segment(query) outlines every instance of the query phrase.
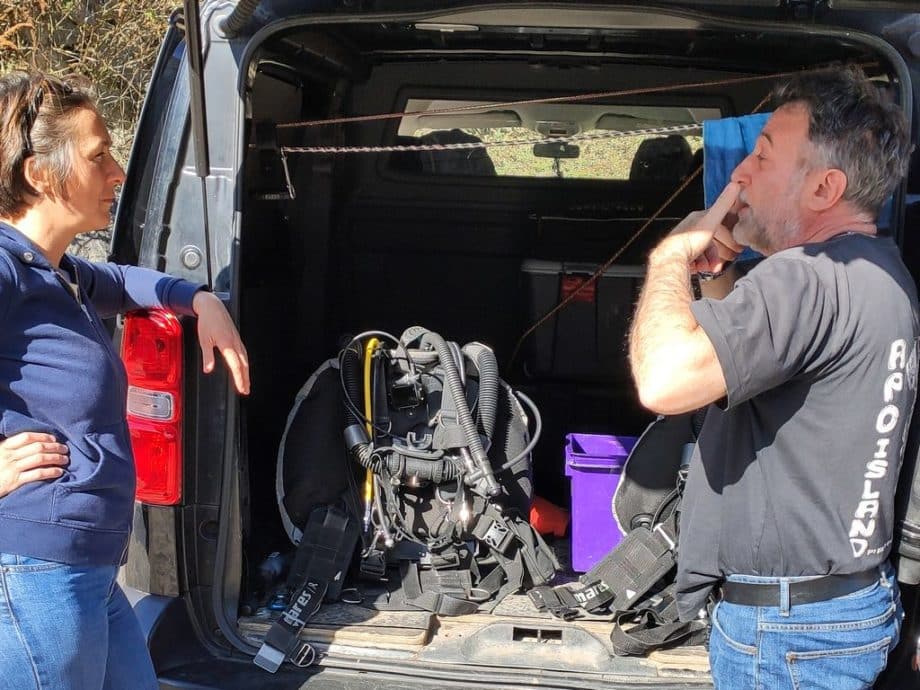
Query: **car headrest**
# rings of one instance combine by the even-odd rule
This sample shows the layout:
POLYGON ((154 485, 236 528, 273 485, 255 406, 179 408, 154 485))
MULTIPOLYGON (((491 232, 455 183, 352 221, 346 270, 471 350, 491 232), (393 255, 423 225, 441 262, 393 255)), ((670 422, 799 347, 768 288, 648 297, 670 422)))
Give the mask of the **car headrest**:
POLYGON ((678 182, 685 177, 692 162, 693 156, 689 143, 681 135, 668 135, 670 136, 646 139, 640 145, 632 161, 629 179, 633 181, 669 181, 678 182))

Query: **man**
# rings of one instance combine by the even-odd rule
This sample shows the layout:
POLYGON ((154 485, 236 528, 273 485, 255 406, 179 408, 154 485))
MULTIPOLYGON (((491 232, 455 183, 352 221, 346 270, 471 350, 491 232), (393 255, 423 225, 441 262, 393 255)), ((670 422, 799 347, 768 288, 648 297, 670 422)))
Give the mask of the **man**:
POLYGON ((712 613, 710 657, 716 688, 869 688, 884 667, 887 653, 897 643, 902 615, 897 587, 886 559, 892 542, 894 494, 909 420, 916 395, 918 321, 916 289, 892 239, 877 236, 877 214, 906 171, 910 143, 904 117, 895 106, 883 103, 875 86, 856 69, 804 74, 776 91, 776 108, 749 156, 734 170, 729 184, 708 211, 690 214, 652 252, 630 339, 630 360, 642 403, 657 413, 676 414, 711 405, 691 463, 683 504, 678 565, 678 603, 682 619, 696 617, 714 591, 720 601, 712 613), (767 256, 722 299, 692 300, 689 284, 692 271, 721 271, 745 244, 767 256))

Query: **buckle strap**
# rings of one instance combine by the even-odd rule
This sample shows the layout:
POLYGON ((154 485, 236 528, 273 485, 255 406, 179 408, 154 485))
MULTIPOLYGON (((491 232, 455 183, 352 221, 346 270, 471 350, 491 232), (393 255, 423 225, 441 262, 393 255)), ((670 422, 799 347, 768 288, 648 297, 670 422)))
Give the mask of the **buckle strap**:
POLYGON ((563 587, 555 589, 547 586, 540 586, 532 589, 528 592, 528 596, 538 611, 547 611, 555 617, 568 621, 577 617, 579 605, 571 591, 563 587))
POLYGON ((295 665, 299 667, 304 668, 311 666, 314 662, 316 658, 316 653, 314 648, 308 643, 304 641, 299 641, 294 650, 289 655, 290 661, 295 665))
POLYGON ((488 514, 493 511, 488 510, 485 514, 481 515, 472 529, 472 534, 479 540, 483 542, 492 549, 503 554, 507 552, 515 537, 514 533, 510 529, 500 514, 495 517, 488 514))
MULTIPOLYGON (((830 575, 808 580, 788 582, 789 605, 812 603, 846 595, 868 586, 879 580, 880 576, 877 569, 852 574, 830 575)), ((779 583, 762 584, 727 581, 721 585, 722 598, 725 602, 753 606, 781 606, 781 588, 779 583)))
POLYGON ((300 632, 320 607, 324 598, 333 586, 336 594, 340 591, 344 572, 351 559, 358 536, 356 525, 346 513, 332 506, 313 509, 309 517, 286 585, 291 597, 287 607, 269 629, 254 660, 254 664, 274 674, 287 657, 298 666, 310 665, 315 660, 315 652, 309 645, 299 640, 300 632))
POLYGON ((298 638, 300 631, 319 608, 323 597, 327 590, 327 583, 307 581, 287 610, 283 612, 281 618, 274 622, 265 637, 263 643, 254 659, 256 665, 274 674, 287 657, 299 665, 308 665, 307 660, 311 663, 315 657, 312 648, 308 651, 303 648, 303 644, 298 638))
POLYGON ((582 588, 572 593, 577 605, 590 612, 601 609, 615 598, 616 594, 607 582, 603 580, 598 580, 587 584, 582 588))

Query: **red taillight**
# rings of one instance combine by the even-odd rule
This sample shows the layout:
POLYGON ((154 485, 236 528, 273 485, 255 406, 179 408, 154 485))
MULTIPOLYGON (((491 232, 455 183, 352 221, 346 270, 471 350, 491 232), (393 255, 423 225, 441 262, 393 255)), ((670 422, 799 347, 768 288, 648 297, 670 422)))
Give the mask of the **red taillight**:
POLYGON ((132 312, 124 319, 121 352, 128 376, 128 421, 136 467, 137 483, 136 499, 145 503, 159 505, 175 505, 181 500, 182 458, 181 427, 182 407, 181 402, 182 368, 182 328, 176 316, 167 311, 132 312))

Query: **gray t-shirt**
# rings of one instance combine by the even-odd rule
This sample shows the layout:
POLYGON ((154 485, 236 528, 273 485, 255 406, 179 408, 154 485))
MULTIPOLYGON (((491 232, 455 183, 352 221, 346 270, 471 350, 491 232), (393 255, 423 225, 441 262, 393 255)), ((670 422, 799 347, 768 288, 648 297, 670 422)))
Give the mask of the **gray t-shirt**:
POLYGON ((778 576, 842 574, 868 570, 886 559, 892 542, 894 492, 917 387, 917 341, 919 335, 916 288, 892 240, 848 232, 826 241, 788 249, 764 259, 722 300, 702 299, 691 304, 692 312, 713 343, 727 383, 727 399, 710 408, 692 459, 682 507, 677 583, 681 618, 693 618, 703 606, 712 587, 727 574, 778 576))

